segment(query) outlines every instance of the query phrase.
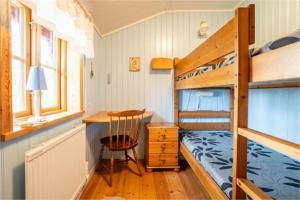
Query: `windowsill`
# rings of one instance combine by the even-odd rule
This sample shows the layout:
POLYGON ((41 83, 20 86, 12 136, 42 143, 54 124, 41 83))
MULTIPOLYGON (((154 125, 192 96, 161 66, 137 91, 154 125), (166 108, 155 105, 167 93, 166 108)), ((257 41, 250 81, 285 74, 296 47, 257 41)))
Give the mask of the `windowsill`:
POLYGON ((79 111, 81 112, 64 112, 56 114, 45 116, 46 120, 43 122, 30 125, 24 126, 17 125, 13 127, 13 131, 1 134, 0 136, 0 140, 3 141, 8 141, 27 135, 42 129, 57 125, 66 121, 79 117, 83 115, 84 111, 79 111))

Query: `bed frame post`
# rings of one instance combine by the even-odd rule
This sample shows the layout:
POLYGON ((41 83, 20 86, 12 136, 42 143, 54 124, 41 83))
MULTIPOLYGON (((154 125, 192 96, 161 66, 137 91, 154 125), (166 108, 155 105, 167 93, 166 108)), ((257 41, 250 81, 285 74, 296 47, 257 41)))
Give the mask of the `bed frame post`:
POLYGON ((180 91, 176 90, 176 69, 175 67, 178 62, 179 62, 179 58, 174 58, 174 80, 173 78, 174 82, 174 123, 177 125, 179 125, 179 107, 178 109, 179 103, 178 105, 179 101, 179 92, 180 91))
POLYGON ((230 102, 230 131, 233 132, 234 132, 234 90, 235 89, 231 88, 229 90, 230 100, 229 104, 230 102))
POLYGON ((249 59, 248 52, 250 40, 250 15, 249 8, 237 8, 235 15, 235 43, 236 61, 234 67, 234 138, 233 145, 234 143, 233 160, 233 168, 232 199, 245 199, 246 195, 244 191, 237 186, 237 178, 247 178, 247 138, 244 137, 238 134, 238 128, 247 128, 248 124, 248 90, 249 68, 249 59))

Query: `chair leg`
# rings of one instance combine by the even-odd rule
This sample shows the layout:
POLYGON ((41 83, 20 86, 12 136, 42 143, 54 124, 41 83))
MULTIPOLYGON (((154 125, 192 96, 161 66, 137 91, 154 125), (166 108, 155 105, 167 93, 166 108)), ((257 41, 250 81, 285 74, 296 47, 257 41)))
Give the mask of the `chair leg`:
POLYGON ((110 171, 110 183, 109 184, 111 188, 112 185, 113 174, 114 168, 114 151, 111 151, 111 156, 110 171))
POLYGON ((138 163, 137 152, 136 154, 135 148, 132 148, 132 150, 135 160, 135 162, 137 166, 138 172, 139 170, 139 175, 142 176, 142 173, 138 163))
POLYGON ((101 168, 103 156, 104 149, 104 145, 102 143, 99 156, 99 167, 97 168, 101 168))
POLYGON ((128 163, 128 154, 127 150, 124 151, 125 155, 125 159, 127 165, 128 163))

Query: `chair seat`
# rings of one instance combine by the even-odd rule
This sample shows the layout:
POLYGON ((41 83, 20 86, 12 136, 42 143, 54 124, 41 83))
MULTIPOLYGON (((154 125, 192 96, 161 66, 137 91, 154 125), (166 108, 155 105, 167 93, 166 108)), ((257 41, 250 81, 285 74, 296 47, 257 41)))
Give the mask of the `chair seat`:
POLYGON ((112 136, 112 144, 110 147, 110 137, 105 137, 100 139, 101 144, 102 144, 108 147, 110 150, 115 151, 120 151, 130 149, 136 146, 137 146, 137 142, 133 143, 132 144, 133 140, 127 135, 125 137, 125 144, 123 144, 123 135, 120 135, 118 139, 116 135, 112 136))

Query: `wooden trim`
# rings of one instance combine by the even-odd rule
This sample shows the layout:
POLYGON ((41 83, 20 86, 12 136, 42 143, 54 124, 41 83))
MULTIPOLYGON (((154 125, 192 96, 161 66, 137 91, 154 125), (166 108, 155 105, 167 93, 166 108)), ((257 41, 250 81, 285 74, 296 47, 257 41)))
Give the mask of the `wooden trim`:
POLYGON ((300 145, 269 135, 258 131, 252 130, 248 128, 240 128, 239 127, 238 132, 240 135, 253 141, 259 143, 268 147, 272 149, 288 156, 297 160, 300 160, 300 145))
MULTIPOLYGON (((12 59, 15 59, 25 63, 26 67, 26 84, 27 82, 27 78, 29 73, 31 62, 31 30, 30 26, 31 18, 31 9, 30 9, 21 3, 17 1, 13 1, 13 4, 15 4, 23 9, 24 13, 24 23, 23 25, 25 30, 24 31, 24 39, 25 37, 24 45, 24 49, 25 55, 24 53, 24 58, 14 55, 12 55, 12 59)), ((32 107, 31 96, 30 92, 26 91, 26 110, 19 112, 14 112, 14 115, 16 118, 30 116, 32 113, 32 107)))
POLYGON ((177 90, 182 89, 205 88, 216 87, 228 87, 233 84, 234 80, 234 65, 229 65, 224 67, 223 67, 216 70, 213 70, 200 75, 179 81, 175 81, 176 83, 176 88, 177 90))
POLYGON ((233 171, 232 194, 232 199, 246 199, 246 194, 241 188, 237 187, 237 178, 247 178, 247 138, 238 135, 238 128, 240 127, 244 128, 248 126, 248 88, 249 66, 249 58, 248 54, 249 48, 250 29, 249 24, 249 8, 237 8, 235 15, 235 45, 236 61, 234 65, 234 124, 233 128, 234 132, 233 147, 233 171))
POLYGON ((61 52, 62 52, 61 57, 61 63, 62 67, 61 74, 61 80, 62 84, 61 89, 61 108, 62 110, 67 111, 67 77, 67 41, 63 40, 62 39, 61 48, 62 49, 61 52))
POLYGON ((226 118, 230 117, 230 112, 226 111, 183 111, 179 112, 179 117, 182 118, 226 118))
POLYGON ((234 51, 234 29, 235 23, 233 18, 219 30, 210 37, 203 43, 187 56, 179 61, 179 62, 176 66, 176 77, 177 77, 207 63, 214 60, 226 55, 234 51))
POLYGON ((80 62, 80 89, 79 87, 80 91, 80 110, 84 110, 84 57, 85 56, 81 55, 80 62))
POLYGON ((250 82, 257 83, 261 82, 266 83, 275 83, 276 81, 291 80, 298 81, 299 83, 300 77, 300 72, 299 68, 300 64, 300 58, 299 54, 300 50, 300 41, 292 44, 270 51, 253 57, 252 57, 250 61, 251 62, 250 77, 250 82))
POLYGON ((44 111, 46 112, 41 113, 41 116, 46 116, 60 113, 65 112, 67 111, 58 107, 55 107, 47 110, 44 111))
POLYGON ((238 186, 246 192, 252 199, 259 200, 271 200, 272 198, 259 188, 253 183, 250 181, 246 179, 239 179, 238 177, 237 182, 238 186))
POLYGON ((230 123, 222 122, 208 122, 210 123, 202 122, 183 122, 178 124, 181 129, 192 130, 229 130, 230 128, 230 123))
POLYGON ((57 100, 58 106, 61 110, 62 106, 62 95, 63 97, 62 90, 62 83, 63 85, 62 74, 61 76, 63 68, 62 63, 62 40, 58 38, 56 38, 56 58, 57 74, 57 100))
POLYGON ((14 127, 14 130, 9 132, 4 133, 0 135, 1 136, 1 140, 0 141, 8 141, 24 136, 43 129, 51 127, 75 118, 80 117, 82 116, 84 112, 77 112, 75 113, 71 113, 61 114, 54 116, 53 115, 46 121, 42 123, 36 124, 32 126, 21 128, 23 127, 14 127))
POLYGON ((11 101, 12 96, 11 73, 11 47, 10 42, 9 19, 9 0, 1 0, 0 3, 0 80, 1 84, 0 89, 0 132, 2 133, 11 131, 13 126, 12 100, 11 101))
POLYGON ((193 171, 208 193, 210 195, 211 199, 217 199, 219 200, 224 199, 228 200, 228 198, 218 185, 216 183, 212 177, 207 173, 205 169, 194 157, 189 151, 186 147, 181 141, 180 143, 180 151, 183 156, 189 164, 193 171))

